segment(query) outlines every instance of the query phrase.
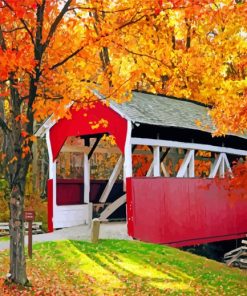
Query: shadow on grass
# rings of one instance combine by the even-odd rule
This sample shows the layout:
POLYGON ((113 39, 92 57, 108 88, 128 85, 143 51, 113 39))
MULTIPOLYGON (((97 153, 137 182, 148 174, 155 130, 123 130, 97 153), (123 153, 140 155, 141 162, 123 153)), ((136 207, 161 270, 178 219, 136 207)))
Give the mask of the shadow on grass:
MULTIPOLYGON (((173 294, 181 293, 184 295, 194 293, 194 288, 190 285, 194 281, 193 277, 189 276, 185 273, 178 270, 158 267, 152 262, 152 258, 149 258, 147 263, 144 259, 145 257, 142 253, 142 258, 135 254, 131 254, 131 251, 126 253, 127 249, 121 248, 116 250, 110 247, 103 250, 100 245, 96 245, 88 244, 87 259, 91 261, 91 268, 95 270, 99 268, 105 271, 101 273, 94 273, 94 275, 84 267, 85 268, 81 270, 85 273, 89 272, 99 283, 104 282, 105 276, 110 275, 110 278, 114 277, 116 283, 116 278, 119 285, 117 288, 135 292, 149 293, 153 293, 153 295, 159 295, 163 291, 169 291, 173 294), (94 248, 96 252, 92 252, 94 248)), ((85 250, 82 246, 80 242, 72 241, 70 242, 77 250, 78 254, 84 254, 85 250)), ((80 259, 85 259, 84 255, 79 255, 80 259)), ((115 283, 112 279, 111 283, 115 283)))
MULTIPOLYGON (((81 241, 63 241, 42 243, 34 245, 34 255, 32 260, 28 260, 29 273, 33 275, 33 280, 39 279, 39 283, 36 284, 35 288, 41 289, 44 282, 45 289, 55 289, 58 285, 60 290, 66 291, 70 290, 76 292, 72 295, 174 295, 245 295, 245 282, 247 278, 239 271, 226 268, 222 265, 178 250, 164 246, 142 243, 134 241, 106 240, 102 240, 97 244, 81 241)), ((0 255, 0 266, 3 259, 0 255)))

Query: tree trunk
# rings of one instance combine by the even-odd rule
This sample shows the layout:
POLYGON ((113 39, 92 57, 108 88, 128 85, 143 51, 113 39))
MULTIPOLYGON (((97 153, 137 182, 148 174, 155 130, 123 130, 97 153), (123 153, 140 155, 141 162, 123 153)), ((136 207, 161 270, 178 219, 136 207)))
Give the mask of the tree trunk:
POLYGON ((17 283, 24 285, 28 282, 27 278, 26 269, 25 250, 24 237, 25 233, 24 218, 24 195, 22 190, 20 189, 24 187, 24 184, 18 184, 14 185, 11 191, 10 201, 9 206, 10 204, 10 221, 9 225, 10 233, 10 280, 17 283))

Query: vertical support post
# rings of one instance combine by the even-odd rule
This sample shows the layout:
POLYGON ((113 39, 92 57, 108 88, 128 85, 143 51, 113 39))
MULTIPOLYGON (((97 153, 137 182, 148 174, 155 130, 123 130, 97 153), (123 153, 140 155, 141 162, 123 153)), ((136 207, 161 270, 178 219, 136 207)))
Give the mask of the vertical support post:
POLYGON ((211 168, 210 175, 209 173, 209 178, 214 178, 217 174, 219 170, 219 172, 220 178, 223 174, 224 176, 224 162, 222 165, 222 161, 223 163, 224 161, 223 157, 224 153, 221 153, 215 157, 215 160, 211 168))
POLYGON ((52 174, 53 186, 52 185, 53 191, 53 214, 52 218, 53 224, 54 225, 55 216, 56 216, 57 200, 57 185, 56 168, 56 160, 53 162, 52 162, 51 166, 52 174))
POLYGON ((132 125, 131 121, 128 121, 127 124, 127 132, 125 146, 125 152, 124 169, 124 191, 126 191, 126 178, 128 177, 132 177, 132 152, 131 135, 132 125))
POLYGON ((97 219, 93 219, 92 222, 91 237, 91 242, 93 243, 97 243, 99 239, 100 225, 100 220, 96 218, 97 219))
POLYGON ((190 150, 193 152, 191 152, 191 156, 188 169, 188 176, 192 178, 195 177, 195 167, 194 162, 195 152, 194 150, 190 150))
MULTIPOLYGON (((48 151, 49 161, 49 179, 53 180, 52 181, 52 206, 48 204, 48 208, 53 209, 49 211, 48 222, 48 223, 50 226, 50 231, 53 231, 54 220, 53 220, 55 215, 56 209, 56 202, 57 198, 56 193, 57 193, 56 184, 56 163, 55 159, 53 162, 53 155, 51 146, 50 135, 50 130, 47 130, 46 133, 46 139, 48 151)), ((51 199, 48 199, 48 203, 50 200, 51 199)))
POLYGON ((222 156, 219 168, 219 176, 220 178, 224 178, 225 174, 225 165, 224 154, 222 154, 222 156))
POLYGON ((89 203, 90 184, 90 167, 89 163, 88 154, 86 153, 84 153, 84 203, 89 203))
POLYGON ((194 150, 189 150, 187 151, 182 164, 181 165, 177 174, 177 177, 188 177, 189 174, 189 177, 194 177, 194 150))
POLYGON ((153 148, 154 153, 153 164, 154 162, 153 171, 154 177, 159 177, 160 175, 160 147, 158 146, 154 146, 153 148))

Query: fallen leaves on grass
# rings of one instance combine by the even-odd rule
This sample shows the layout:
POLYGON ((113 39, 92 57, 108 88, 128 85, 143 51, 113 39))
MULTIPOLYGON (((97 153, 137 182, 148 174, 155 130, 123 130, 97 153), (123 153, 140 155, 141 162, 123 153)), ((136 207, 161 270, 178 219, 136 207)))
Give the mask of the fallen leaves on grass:
POLYGON ((100 241, 97 245, 86 242, 73 241, 51 242, 34 245, 33 260, 27 259, 27 270, 32 286, 24 288, 15 284, 7 285, 3 281, 8 270, 9 260, 8 252, 0 252, 0 296, 23 296, 27 295, 42 296, 63 296, 122 295, 140 296, 177 295, 245 295, 247 273, 234 269, 227 268, 222 264, 172 248, 157 245, 115 240, 100 241))

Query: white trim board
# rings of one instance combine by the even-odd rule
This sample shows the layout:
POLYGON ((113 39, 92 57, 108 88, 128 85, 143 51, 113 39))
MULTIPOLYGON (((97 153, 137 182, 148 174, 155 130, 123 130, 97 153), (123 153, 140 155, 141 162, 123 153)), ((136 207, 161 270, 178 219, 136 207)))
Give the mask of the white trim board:
POLYGON ((176 177, 194 177, 194 150, 188 150, 184 158, 183 162, 180 167, 176 177))
MULTIPOLYGON (((59 118, 55 119, 53 114, 48 118, 46 119, 44 123, 40 126, 34 134, 35 136, 39 137, 43 137, 45 135, 46 131, 51 129, 61 118, 59 118)), ((73 101, 71 102, 65 106, 65 110, 69 109, 73 104, 74 103, 73 101)))
POLYGON ((247 150, 242 150, 233 148, 216 146, 204 144, 190 143, 176 141, 164 140, 153 139, 145 138, 138 138, 134 137, 132 138, 131 139, 131 144, 134 145, 147 145, 154 146, 169 147, 174 148, 191 149, 208 151, 213 152, 224 153, 236 155, 247 156, 247 150))

